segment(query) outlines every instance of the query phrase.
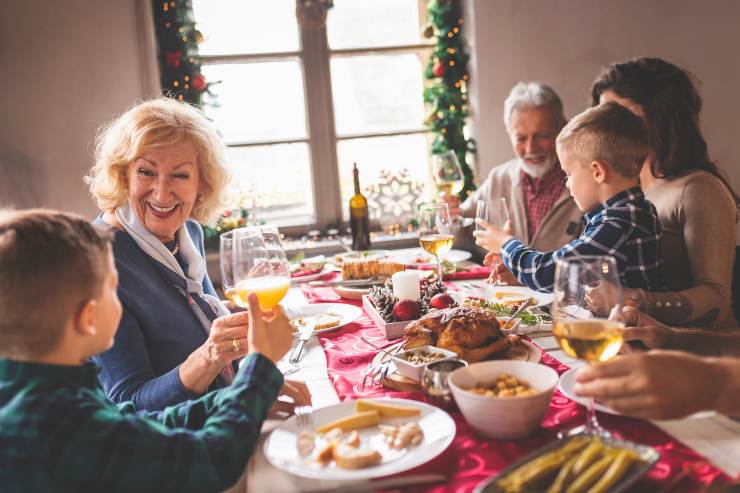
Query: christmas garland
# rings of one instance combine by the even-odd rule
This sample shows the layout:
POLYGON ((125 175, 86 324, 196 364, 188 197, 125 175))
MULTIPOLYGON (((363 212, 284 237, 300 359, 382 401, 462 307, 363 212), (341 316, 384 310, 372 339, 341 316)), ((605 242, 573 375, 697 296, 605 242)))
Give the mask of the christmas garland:
POLYGON ((430 81, 424 92, 424 100, 429 110, 425 123, 435 134, 431 154, 440 154, 452 150, 456 153, 464 174, 464 186, 460 194, 463 199, 475 188, 473 172, 468 162, 467 155, 475 152, 474 140, 464 135, 464 127, 468 116, 467 95, 467 84, 469 80, 467 69, 468 56, 466 52, 461 34, 463 20, 458 0, 430 0, 427 9, 430 22, 424 31, 425 38, 435 38, 436 44, 425 71, 425 78, 430 81))
POLYGON ((200 63, 198 57, 198 45, 203 39, 202 33, 196 29, 191 0, 161 1, 152 1, 154 16, 162 89, 164 95, 200 106, 202 102, 202 94, 208 91, 209 84, 200 71, 200 63))

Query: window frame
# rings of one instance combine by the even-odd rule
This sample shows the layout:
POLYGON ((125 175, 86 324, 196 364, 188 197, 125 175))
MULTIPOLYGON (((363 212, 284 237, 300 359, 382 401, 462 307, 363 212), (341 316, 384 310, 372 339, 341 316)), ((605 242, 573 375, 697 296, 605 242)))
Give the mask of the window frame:
MULTIPOLYGON (((433 51, 434 45, 432 41, 408 45, 392 45, 368 48, 329 49, 326 25, 318 29, 306 29, 298 22, 300 47, 298 51, 274 52, 254 54, 199 55, 201 65, 279 61, 298 59, 303 78, 307 137, 301 138, 231 142, 226 147, 248 147, 280 144, 305 143, 309 146, 310 170, 313 187, 313 203, 315 220, 310 223, 280 225, 280 231, 289 236, 300 236, 311 230, 325 231, 330 228, 338 228, 342 233, 348 226, 348 221, 344 220, 337 152, 338 142, 346 140, 406 135, 425 134, 431 146, 432 134, 421 121, 417 128, 390 131, 337 135, 334 117, 334 103, 332 94, 331 57, 346 57, 383 54, 415 53, 420 57, 423 66, 433 51)), ((427 15, 423 0, 418 0, 420 28, 426 23, 427 15)))

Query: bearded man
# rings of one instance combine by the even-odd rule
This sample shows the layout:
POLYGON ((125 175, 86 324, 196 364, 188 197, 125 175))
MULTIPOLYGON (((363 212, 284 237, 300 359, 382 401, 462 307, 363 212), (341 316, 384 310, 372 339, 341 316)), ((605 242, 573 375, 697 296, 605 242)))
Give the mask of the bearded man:
MULTIPOLYGON (((475 217, 478 199, 491 203, 492 199, 502 197, 506 199, 514 236, 535 249, 543 251, 555 250, 577 237, 580 233, 582 216, 566 187, 566 177, 559 165, 555 145, 557 135, 566 123, 561 99, 550 87, 538 82, 519 82, 512 89, 504 104, 504 120, 516 158, 493 168, 486 180, 461 204, 457 197, 447 198, 452 216, 475 217)), ((458 232, 457 245, 482 256, 483 251, 474 244, 472 234, 475 224, 458 232)))

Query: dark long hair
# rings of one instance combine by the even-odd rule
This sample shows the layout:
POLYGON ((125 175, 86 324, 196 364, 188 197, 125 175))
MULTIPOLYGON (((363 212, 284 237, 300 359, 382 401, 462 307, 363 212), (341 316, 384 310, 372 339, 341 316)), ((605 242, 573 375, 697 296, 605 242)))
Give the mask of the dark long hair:
POLYGON ((704 170, 719 178, 732 194, 737 205, 740 201, 726 177, 709 157, 706 143, 701 133, 699 118, 702 101, 688 73, 680 68, 662 59, 642 57, 612 64, 605 68, 593 83, 591 94, 593 106, 598 105, 601 94, 610 91, 639 105, 644 112, 648 127, 649 141, 655 156, 650 165, 654 176, 662 178, 673 178, 693 170, 704 170))

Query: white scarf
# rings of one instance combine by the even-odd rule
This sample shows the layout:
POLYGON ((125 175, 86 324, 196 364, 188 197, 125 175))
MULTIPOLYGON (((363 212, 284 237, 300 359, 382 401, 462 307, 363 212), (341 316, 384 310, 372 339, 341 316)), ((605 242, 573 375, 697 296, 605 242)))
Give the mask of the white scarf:
POLYGON ((139 220, 130 204, 126 204, 116 209, 115 215, 122 227, 145 253, 177 274, 186 282, 187 292, 201 297, 211 305, 218 316, 226 315, 230 313, 221 300, 212 295, 204 293, 202 284, 206 273, 206 261, 200 254, 190 236, 184 224, 178 229, 177 234, 179 245, 179 250, 188 268, 187 275, 169 249, 144 226, 139 220))

